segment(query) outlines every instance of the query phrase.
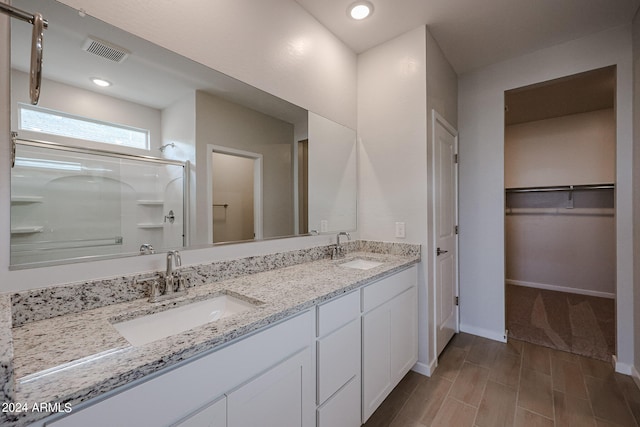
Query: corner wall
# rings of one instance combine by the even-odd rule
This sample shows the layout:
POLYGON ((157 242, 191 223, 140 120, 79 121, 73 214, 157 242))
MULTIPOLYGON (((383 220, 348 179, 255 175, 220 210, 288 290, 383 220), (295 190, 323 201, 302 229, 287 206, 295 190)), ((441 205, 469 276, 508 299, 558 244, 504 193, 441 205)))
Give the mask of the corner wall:
POLYGON ((436 311, 435 302, 435 281, 434 274, 435 246, 433 204, 434 191, 433 184, 433 133, 432 110, 436 111, 452 126, 457 129, 458 123, 458 76, 431 34, 427 28, 427 171, 428 179, 426 212, 427 226, 426 244, 423 248, 422 259, 427 264, 426 287, 428 294, 429 342, 429 359, 432 363, 437 360, 437 349, 435 343, 436 326, 435 315, 436 311))
POLYGON ((430 109, 434 108, 452 124, 457 124, 457 76, 426 27, 420 27, 358 55, 358 122, 359 176, 358 221, 361 238, 397 242, 422 244, 422 261, 419 266, 419 358, 414 370, 429 375, 435 366, 433 324, 433 280, 431 276, 431 259, 433 254, 430 191, 430 109), (405 222, 406 239, 395 238, 395 222, 405 222))
POLYGON ((418 265, 419 323, 419 349, 418 364, 427 372, 431 359, 429 351, 431 341, 429 324, 428 293, 426 284, 427 270, 427 255, 424 251, 427 243, 427 130, 426 27, 420 27, 358 55, 358 145, 359 167, 358 222, 361 239, 422 244, 422 262, 418 265), (395 222, 405 222, 406 238, 400 239, 395 237, 395 222))
POLYGON ((632 113, 631 26, 622 26, 479 69, 461 76, 459 84, 460 180, 460 283, 461 325, 465 331, 491 338, 498 339, 504 335, 505 324, 504 177, 504 91, 605 66, 617 64, 616 129, 617 138, 616 165, 616 215, 617 344, 618 371, 628 373, 634 360, 633 301, 633 274, 632 145, 632 113))

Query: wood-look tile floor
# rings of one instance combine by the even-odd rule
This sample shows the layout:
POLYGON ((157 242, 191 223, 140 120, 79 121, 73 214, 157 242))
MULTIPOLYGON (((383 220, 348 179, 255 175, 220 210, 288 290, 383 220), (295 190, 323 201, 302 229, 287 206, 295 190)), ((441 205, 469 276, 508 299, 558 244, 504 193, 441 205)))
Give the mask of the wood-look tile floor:
POLYGON ((366 423, 364 427, 440 427, 559 426, 584 427, 638 426, 640 422, 640 391, 631 377, 615 373, 612 364, 512 339, 506 344, 467 334, 461 333, 454 337, 442 354, 437 368, 431 378, 410 371, 366 423))

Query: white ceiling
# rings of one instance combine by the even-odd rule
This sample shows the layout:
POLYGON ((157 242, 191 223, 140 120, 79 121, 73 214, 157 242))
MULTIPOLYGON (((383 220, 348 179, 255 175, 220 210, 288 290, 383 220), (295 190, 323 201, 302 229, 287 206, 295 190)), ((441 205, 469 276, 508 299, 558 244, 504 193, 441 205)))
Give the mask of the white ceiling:
MULTIPOLYGON (((640 0, 370 0, 375 6, 375 13, 365 21, 355 21, 348 17, 346 9, 354 0, 295 0, 305 8, 356 52, 361 52, 414 28, 426 24, 459 74, 511 57, 629 22, 640 4, 640 0)), ((200 89, 222 96, 234 93, 236 102, 246 105, 251 99, 262 99, 254 108, 260 111, 271 110, 272 114, 292 122, 301 114, 290 105, 275 107, 270 99, 228 77, 122 32, 89 17, 83 19, 73 10, 57 2, 37 0, 14 0, 14 5, 27 10, 39 9, 49 18, 50 26, 45 35, 45 77, 97 91, 86 76, 103 75, 117 84, 108 89, 111 95, 158 108, 163 108, 190 91, 200 89), (89 56, 79 48, 89 33, 137 52, 126 61, 105 71, 110 64, 90 62, 89 56), (142 81, 129 82, 127 75, 146 76, 142 81), (224 89, 226 85, 234 86, 234 90, 224 89), (174 58, 168 67, 168 55, 174 58)), ((19 22, 12 26, 12 42, 18 46, 12 50, 12 67, 25 71, 29 65, 30 26, 19 22)))
POLYGON ((355 0, 295 0, 320 22, 358 54, 416 27, 426 24, 456 71, 460 74, 509 58, 574 39, 609 28, 630 23, 640 4, 640 0, 371 0, 375 9, 372 16, 363 21, 355 21, 347 16, 347 8, 355 0))

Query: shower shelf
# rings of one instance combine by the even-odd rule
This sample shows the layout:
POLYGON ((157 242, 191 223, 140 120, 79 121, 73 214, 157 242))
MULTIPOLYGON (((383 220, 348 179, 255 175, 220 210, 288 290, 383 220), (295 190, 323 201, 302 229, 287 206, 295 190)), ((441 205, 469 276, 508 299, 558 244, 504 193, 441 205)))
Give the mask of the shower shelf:
POLYGON ((142 205, 149 205, 153 206, 158 205, 164 205, 164 200, 157 200, 143 199, 139 199, 141 200, 137 200, 137 204, 142 205))
POLYGON ((141 223, 137 224, 137 227, 143 229, 151 229, 160 228, 164 227, 164 223, 141 223))
POLYGON ((43 197, 41 196, 15 196, 11 197, 11 203, 14 204, 25 204, 38 203, 42 203, 43 201, 43 197))
POLYGON ((42 226, 27 226, 23 227, 19 227, 13 228, 11 230, 11 234, 32 234, 39 233, 43 232, 44 227, 42 226))

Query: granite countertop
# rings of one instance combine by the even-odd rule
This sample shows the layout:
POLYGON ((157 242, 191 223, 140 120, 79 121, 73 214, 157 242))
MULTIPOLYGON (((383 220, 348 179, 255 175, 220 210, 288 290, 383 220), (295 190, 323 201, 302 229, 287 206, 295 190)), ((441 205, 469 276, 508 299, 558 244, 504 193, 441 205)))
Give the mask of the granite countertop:
MULTIPOLYGON (((13 368, 15 379, 14 402, 45 402, 75 405, 201 353, 215 348, 377 279, 407 267, 420 261, 420 257, 362 252, 354 252, 339 260, 324 259, 192 287, 186 296, 153 304, 144 299, 136 300, 32 322, 13 328, 13 368), (228 294, 255 304, 253 309, 181 333, 140 346, 133 346, 115 330, 111 323, 167 309, 220 294, 228 294), (338 265, 356 257, 384 262, 381 266, 363 270, 343 267, 338 265)), ((31 421, 49 414, 25 414, 31 421)), ((0 320, 7 309, 7 304, 0 304, 0 320)))

